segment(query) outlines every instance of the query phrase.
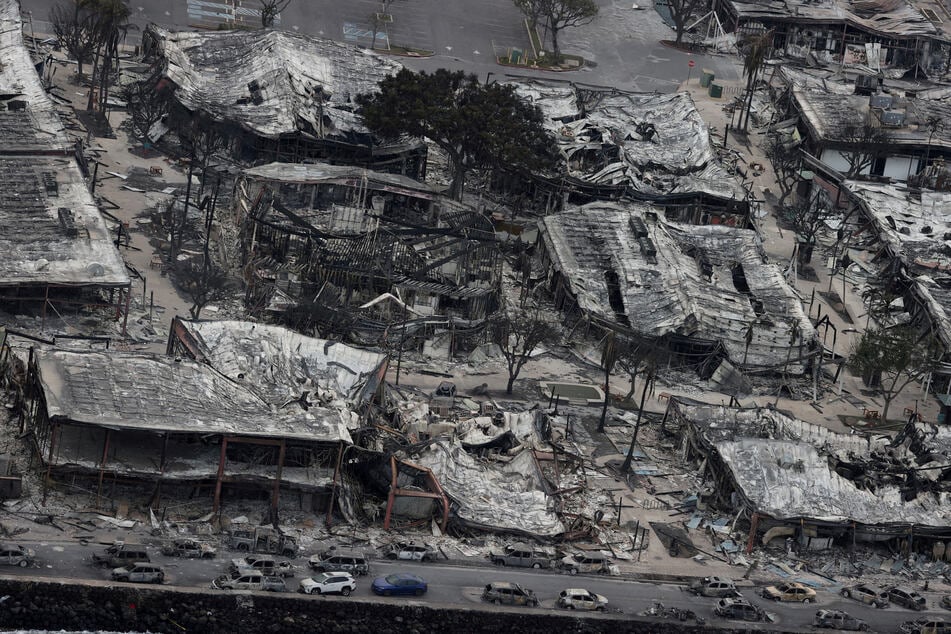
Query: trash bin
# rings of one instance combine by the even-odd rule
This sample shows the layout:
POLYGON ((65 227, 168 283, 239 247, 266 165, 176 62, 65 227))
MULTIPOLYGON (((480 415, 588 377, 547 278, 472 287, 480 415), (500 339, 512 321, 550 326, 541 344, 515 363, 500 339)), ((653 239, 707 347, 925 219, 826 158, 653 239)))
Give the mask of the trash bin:
POLYGON ((707 69, 703 69, 700 79, 700 87, 708 87, 713 81, 715 77, 714 72, 707 69))
POLYGON ((708 93, 711 98, 721 98, 723 89, 722 85, 711 83, 709 86, 709 91, 708 93))

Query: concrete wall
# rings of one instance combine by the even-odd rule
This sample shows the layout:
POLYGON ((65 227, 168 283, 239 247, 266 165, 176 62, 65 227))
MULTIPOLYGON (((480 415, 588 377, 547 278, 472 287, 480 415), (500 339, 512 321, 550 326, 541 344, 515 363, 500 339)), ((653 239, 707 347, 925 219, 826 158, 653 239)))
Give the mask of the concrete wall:
POLYGON ((784 631, 775 625, 743 627, 740 623, 735 630, 721 630, 659 619, 636 621, 621 615, 593 616, 582 618, 542 609, 528 609, 506 612, 485 609, 477 603, 470 608, 443 609, 426 605, 421 601, 393 599, 377 603, 351 598, 304 597, 290 594, 254 594, 192 589, 168 589, 96 582, 77 584, 54 583, 44 579, 0 576, 0 628, 32 628, 82 630, 145 631, 156 633, 253 634, 273 632, 311 634, 316 632, 394 634, 440 634, 451 632, 495 634, 499 632, 551 634, 555 633, 670 634, 710 631, 728 632, 757 630, 772 632, 784 631))

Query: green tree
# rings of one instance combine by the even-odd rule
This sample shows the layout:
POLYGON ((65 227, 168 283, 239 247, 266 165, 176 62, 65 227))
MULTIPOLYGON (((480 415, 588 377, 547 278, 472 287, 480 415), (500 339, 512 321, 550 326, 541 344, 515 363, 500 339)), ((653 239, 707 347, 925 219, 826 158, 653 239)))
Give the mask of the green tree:
POLYGON ((541 14, 547 17, 549 28, 551 32, 553 51, 556 63, 560 58, 560 51, 558 41, 558 33, 565 28, 580 26, 590 23, 598 14, 598 7, 594 0, 542 0, 541 14))
POLYGON ((886 421, 891 403, 910 383, 921 380, 934 370, 940 359, 942 349, 935 337, 929 332, 922 333, 919 329, 911 325, 882 326, 877 324, 865 331, 859 341, 853 346, 848 363, 849 367, 870 384, 879 383, 878 388, 885 403, 880 416, 886 421))
POLYGON ((458 200, 462 198, 466 176, 470 171, 500 166, 519 171, 535 171, 549 169, 555 165, 554 139, 544 127, 541 111, 518 96, 512 86, 496 83, 481 85, 474 75, 440 69, 431 74, 404 70, 381 81, 379 93, 358 95, 357 100, 364 123, 371 132, 385 139, 397 139, 405 135, 429 139, 448 155, 452 171, 451 195, 458 200))

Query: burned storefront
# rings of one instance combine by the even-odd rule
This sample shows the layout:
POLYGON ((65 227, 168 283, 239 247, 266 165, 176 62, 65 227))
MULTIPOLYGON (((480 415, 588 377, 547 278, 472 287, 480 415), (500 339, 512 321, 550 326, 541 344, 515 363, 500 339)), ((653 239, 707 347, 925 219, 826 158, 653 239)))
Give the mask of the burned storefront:
POLYGON ((545 218, 539 226, 539 255, 546 284, 569 324, 585 322, 637 338, 661 339, 685 362, 728 382, 730 365, 744 373, 802 375, 813 369, 819 348, 815 330, 779 267, 768 262, 758 235, 750 230, 719 226, 682 225, 663 220, 657 208, 641 204, 593 203, 545 218))
POLYGON ((535 174, 527 187, 519 177, 510 182, 501 176, 499 184, 503 189, 521 193, 526 206, 548 212, 561 210, 564 202, 582 204, 598 200, 629 199, 652 202, 671 220, 694 224, 722 224, 739 227, 749 227, 749 195, 740 180, 723 162, 712 142, 708 128, 688 93, 632 93, 611 89, 588 87, 565 82, 513 78, 508 80, 521 96, 542 110, 546 126, 556 139, 563 163, 563 174, 553 177, 535 174))
POLYGON ((430 186, 402 176, 326 164, 283 165, 272 164, 246 170, 237 184, 235 206, 236 222, 240 225, 248 307, 253 313, 326 335, 348 336, 357 341, 376 344, 392 322, 405 323, 409 337, 455 328, 461 335, 477 326, 498 307, 502 257, 490 219, 474 210, 438 195, 430 186))
POLYGON ((167 131, 193 126, 217 128, 230 140, 230 153, 243 162, 324 160, 424 178, 426 165, 426 145, 417 139, 388 144, 375 142, 356 113, 356 95, 376 90, 379 80, 396 73, 402 65, 353 45, 274 29, 207 32, 185 31, 175 33, 152 24, 143 35, 144 59, 153 65, 147 83, 159 98, 169 100, 169 115, 152 130, 153 140, 167 131))

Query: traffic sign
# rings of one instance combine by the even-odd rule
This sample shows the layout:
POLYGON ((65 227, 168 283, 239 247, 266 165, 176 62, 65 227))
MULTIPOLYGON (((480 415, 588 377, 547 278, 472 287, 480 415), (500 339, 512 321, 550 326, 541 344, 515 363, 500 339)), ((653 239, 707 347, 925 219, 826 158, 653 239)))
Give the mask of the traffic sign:
POLYGON ((691 69, 692 68, 695 66, 695 61, 691 59, 688 61, 688 65, 691 69))

